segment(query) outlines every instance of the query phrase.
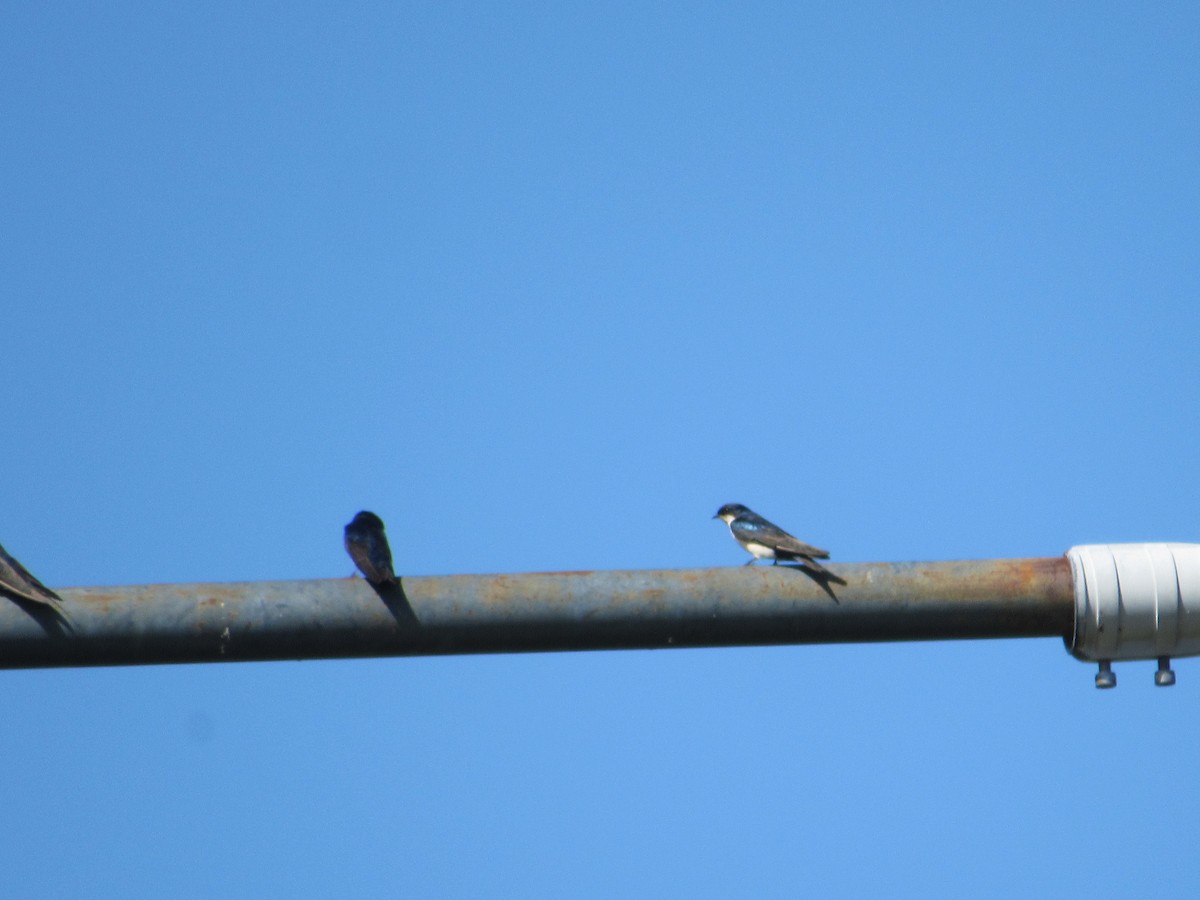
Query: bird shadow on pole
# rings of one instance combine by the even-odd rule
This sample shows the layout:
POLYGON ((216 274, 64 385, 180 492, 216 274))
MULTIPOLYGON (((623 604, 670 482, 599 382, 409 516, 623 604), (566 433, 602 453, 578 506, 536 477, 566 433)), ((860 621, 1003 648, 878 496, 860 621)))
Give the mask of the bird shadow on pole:
POLYGON ((811 579, 833 600, 835 604, 839 604, 838 598, 829 584, 832 583, 844 586, 848 583, 842 578, 827 571, 814 569, 802 563, 792 564, 783 563, 776 566, 801 572, 811 579))
POLYGON ((10 600, 38 624, 48 636, 58 638, 68 637, 74 630, 64 612, 57 607, 49 604, 32 602, 24 598, 5 593, 0 595, 6 599, 10 600))
POLYGON ((401 629, 414 629, 419 627, 420 623, 406 595, 401 576, 393 582, 372 586, 401 629))

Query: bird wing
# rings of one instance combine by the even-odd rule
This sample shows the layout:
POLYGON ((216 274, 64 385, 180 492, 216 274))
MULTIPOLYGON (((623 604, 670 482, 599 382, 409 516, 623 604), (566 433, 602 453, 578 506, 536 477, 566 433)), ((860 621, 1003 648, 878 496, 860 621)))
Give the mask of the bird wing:
POLYGON ((828 551, 806 544, 762 517, 752 513, 733 520, 730 526, 735 537, 742 543, 753 542, 769 546, 779 551, 800 556, 822 559, 830 557, 828 551))
POLYGON ((390 547, 385 537, 381 534, 371 536, 371 554, 375 561, 382 582, 392 582, 396 581, 390 547))
POLYGON ((395 581, 390 550, 385 539, 371 532, 364 534, 346 535, 345 546, 352 559, 368 581, 378 584, 395 581))
POLYGON ((61 602, 61 597, 44 585, 19 562, 0 546, 0 588, 21 598, 40 603, 50 603, 61 602))

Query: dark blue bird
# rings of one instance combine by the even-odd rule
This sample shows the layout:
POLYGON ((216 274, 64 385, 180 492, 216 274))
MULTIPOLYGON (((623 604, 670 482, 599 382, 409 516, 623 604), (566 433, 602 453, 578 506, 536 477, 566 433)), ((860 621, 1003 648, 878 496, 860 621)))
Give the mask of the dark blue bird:
POLYGON ((372 512, 360 511, 344 529, 344 541, 347 552, 368 582, 377 587, 396 583, 391 552, 382 520, 372 512))
POLYGON ((714 518, 722 519, 728 525, 733 536, 753 557, 745 564, 750 566, 759 559, 772 558, 777 566, 779 561, 798 561, 818 572, 840 581, 815 560, 829 558, 828 551, 806 544, 741 504, 726 504, 719 509, 714 518))

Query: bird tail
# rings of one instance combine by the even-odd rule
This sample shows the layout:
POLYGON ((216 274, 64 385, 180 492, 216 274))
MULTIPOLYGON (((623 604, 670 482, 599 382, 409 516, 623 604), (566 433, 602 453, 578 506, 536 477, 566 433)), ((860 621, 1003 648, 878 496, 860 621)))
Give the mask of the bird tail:
POLYGON ((0 594, 18 602, 31 603, 49 607, 56 610, 61 610, 62 598, 54 592, 38 583, 35 587, 31 586, 30 590, 19 590, 14 587, 7 585, 0 586, 0 594))

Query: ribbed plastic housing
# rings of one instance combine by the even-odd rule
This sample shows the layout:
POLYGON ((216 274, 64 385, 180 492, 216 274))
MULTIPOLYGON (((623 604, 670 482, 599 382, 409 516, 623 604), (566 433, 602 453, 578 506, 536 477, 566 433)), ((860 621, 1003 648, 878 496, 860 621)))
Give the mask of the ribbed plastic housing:
POLYGON ((1068 650, 1078 658, 1091 661, 1149 659, 1200 655, 1200 544, 1167 543, 1083 545, 1074 547, 1066 553, 1072 567, 1076 608, 1074 634, 1068 642, 1068 650))

